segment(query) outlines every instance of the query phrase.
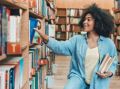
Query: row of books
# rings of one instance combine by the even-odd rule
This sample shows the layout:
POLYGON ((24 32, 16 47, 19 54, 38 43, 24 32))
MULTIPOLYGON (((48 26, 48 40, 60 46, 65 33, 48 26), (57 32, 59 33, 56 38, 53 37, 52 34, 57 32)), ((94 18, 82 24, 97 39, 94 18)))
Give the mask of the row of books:
MULTIPOLYGON (((17 9, 12 10, 14 9, 11 10, 4 6, 0 6, 0 55, 3 54, 8 53, 9 55, 9 50, 8 43, 18 43, 19 45, 20 40, 20 36, 21 22, 21 10, 15 10, 17 9), (7 51, 5 51, 6 49, 7 47, 7 51)), ((17 46, 15 45, 14 45, 15 47, 17 46)), ((15 50, 16 52, 16 49, 15 50)))
POLYGON ((66 32, 56 32, 56 39, 59 40, 66 40, 66 32))
POLYGON ((56 19, 56 23, 59 24, 68 24, 69 22, 69 18, 67 17, 57 17, 56 19))
POLYGON ((0 89, 21 89, 23 86, 23 82, 24 68, 24 59, 21 57, 16 57, 12 58, 8 57, 7 59, 4 60, 6 61, 0 62, 0 89))
POLYGON ((84 10, 80 9, 67 9, 67 16, 68 16, 81 17, 82 15, 84 10))
POLYGON ((77 32, 68 32, 66 36, 67 38, 65 39, 68 39, 74 36, 75 35, 81 34, 77 32))
POLYGON ((45 30, 45 32, 48 36, 53 37, 55 37, 55 25, 51 24, 47 24, 49 23, 47 21, 46 23, 39 19, 37 19, 30 17, 29 24, 29 36, 30 34, 29 38, 30 44, 35 43, 41 44, 42 40, 40 37, 40 36, 35 30, 35 28, 42 27, 39 29, 44 30, 45 30))
POLYGON ((42 71, 39 64, 38 63, 39 59, 40 61, 40 50, 42 49, 34 48, 30 48, 29 53, 29 80, 30 84, 29 82, 30 86, 30 89, 38 89, 38 87, 42 87, 42 84, 41 86, 37 84, 41 84, 42 80, 38 80, 41 82, 37 82, 39 81, 37 80, 42 78, 42 71))
POLYGON ((56 23, 59 24, 78 24, 79 23, 81 19, 80 18, 68 17, 57 17, 56 19, 56 23))
POLYGON ((69 25, 56 25, 56 31, 67 32, 80 32, 81 31, 79 25, 75 24, 77 25, 71 24, 67 24, 69 25))
POLYGON ((66 25, 56 25, 56 31, 62 31, 62 32, 66 31, 67 27, 66 29, 66 25))
POLYGON ((114 5, 115 3, 115 8, 118 8, 119 10, 120 6, 120 0, 115 0, 114 5))
MULTIPOLYGON (((5 54, 21 54, 20 38, 21 28, 21 10, 11 10, 4 6, 2 7, 0 7, 0 55, 5 54)), ((35 32, 34 28, 37 28, 40 23, 42 29, 44 30, 45 25, 46 27, 46 30, 49 35, 50 36, 55 37, 55 25, 53 25, 47 24, 46 26, 44 22, 44 21, 30 17, 29 24, 29 34, 30 34, 29 36, 30 40, 29 38, 30 43, 39 43, 39 45, 42 41, 38 33, 36 32, 35 32)))
POLYGON ((44 16, 48 18, 55 18, 55 11, 52 9, 55 7, 53 3, 48 1, 49 0, 29 0, 29 6, 30 10, 31 10, 36 13, 38 14, 42 14, 44 16), (49 3, 49 4, 48 5, 48 3, 49 3))
MULTIPOLYGON (((47 75, 48 67, 51 65, 48 65, 51 60, 50 59, 48 63, 47 55, 48 57, 48 51, 45 45, 43 46, 39 45, 39 46, 34 48, 30 48, 29 53, 29 57, 28 61, 29 67, 28 71, 29 75, 29 81, 30 89, 39 89, 41 88, 46 89, 44 88, 43 88, 45 84, 45 81, 44 81, 47 75)), ((0 62, 0 89, 22 89, 23 85, 23 76, 25 72, 24 71, 24 65, 25 65, 23 57, 9 57, 4 60, 0 62)))
POLYGON ((84 11, 83 9, 73 9, 67 8, 69 9, 58 9, 57 12, 57 16, 66 16, 77 17, 81 17, 84 11))
POLYGON ((79 23, 81 19, 79 18, 70 18, 70 24, 79 24, 79 23))
POLYGON ((50 37, 55 38, 55 24, 49 24, 47 21, 45 24, 45 33, 50 37))
POLYGON ((50 53, 51 51, 44 45, 38 45, 38 46, 30 48, 29 51, 29 79, 30 89, 42 89, 40 88, 47 89, 45 88, 46 86, 46 82, 48 82, 44 80, 46 79, 48 73, 51 71, 52 74, 53 69, 52 71, 51 65, 52 67, 53 63, 54 58, 52 54, 52 57, 50 53))
POLYGON ((117 35, 120 35, 120 25, 116 27, 117 35))
POLYGON ((114 17, 116 25, 118 23, 120 23, 120 13, 116 13, 114 17))

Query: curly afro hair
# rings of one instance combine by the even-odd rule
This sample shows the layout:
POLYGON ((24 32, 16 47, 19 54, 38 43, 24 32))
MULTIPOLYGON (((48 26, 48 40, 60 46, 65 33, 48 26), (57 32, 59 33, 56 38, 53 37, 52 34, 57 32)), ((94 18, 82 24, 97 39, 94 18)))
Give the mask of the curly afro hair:
POLYGON ((90 6, 86 9, 85 8, 85 12, 83 14, 79 23, 80 27, 83 28, 83 23, 85 19, 85 17, 87 14, 91 14, 92 16, 95 20, 95 24, 94 28, 95 32, 99 35, 101 35, 105 37, 109 37, 111 32, 113 31, 114 26, 113 17, 109 14, 111 13, 109 13, 104 10, 100 8, 95 4, 94 4, 90 6))

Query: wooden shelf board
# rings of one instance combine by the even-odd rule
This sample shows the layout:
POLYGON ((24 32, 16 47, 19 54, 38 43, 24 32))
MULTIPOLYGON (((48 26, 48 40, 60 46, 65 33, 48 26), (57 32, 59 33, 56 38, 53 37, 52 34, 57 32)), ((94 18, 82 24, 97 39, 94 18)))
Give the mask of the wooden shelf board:
POLYGON ((68 23, 57 23, 59 22, 55 23, 57 25, 71 25, 68 23))
POLYGON ((4 5, 9 7, 10 8, 23 9, 27 9, 27 3, 22 3, 24 2, 18 3, 19 2, 14 2, 11 0, 0 0, 0 5, 4 5))
POLYGON ((114 11, 113 9, 114 13, 120 13, 120 9, 114 9, 114 11))
POLYGON ((70 25, 74 25, 79 26, 79 23, 70 23, 70 25))
POLYGON ((70 31, 60 31, 57 30, 54 32, 58 32, 65 33, 70 31))
POLYGON ((38 14, 30 10, 29 12, 30 16, 36 18, 43 19, 43 18, 42 14, 38 14))
POLYGON ((120 25, 120 22, 115 22, 116 25, 120 25))
POLYGON ((5 59, 6 57, 6 55, 4 54, 0 56, 0 61, 5 59))
POLYGON ((66 17, 77 18, 81 18, 81 16, 68 16, 66 17))
POLYGON ((25 50, 27 47, 27 45, 25 45, 20 48, 23 50, 25 50))
POLYGON ((66 18, 68 16, 64 15, 56 15, 56 17, 65 17, 66 18))

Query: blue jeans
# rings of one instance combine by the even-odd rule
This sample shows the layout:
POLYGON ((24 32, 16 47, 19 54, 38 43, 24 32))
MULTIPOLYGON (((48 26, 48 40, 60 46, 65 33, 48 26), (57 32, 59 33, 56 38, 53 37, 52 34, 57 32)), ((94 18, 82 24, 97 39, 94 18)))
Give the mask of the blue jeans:
POLYGON ((89 89, 89 86, 90 85, 86 84, 85 80, 84 80, 81 78, 74 76, 73 76, 69 79, 68 80, 64 88, 65 89, 89 89))

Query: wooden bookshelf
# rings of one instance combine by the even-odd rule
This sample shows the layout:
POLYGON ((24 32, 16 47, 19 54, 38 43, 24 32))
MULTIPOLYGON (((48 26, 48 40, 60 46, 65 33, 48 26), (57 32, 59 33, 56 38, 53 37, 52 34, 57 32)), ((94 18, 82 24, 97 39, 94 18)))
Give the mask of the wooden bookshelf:
MULTIPOLYGON (((19 41, 21 48, 21 53, 22 51, 21 55, 18 56, 23 57, 24 61, 24 65, 22 78, 23 78, 21 89, 30 89, 30 83, 29 85, 30 80, 29 73, 30 72, 29 67, 30 63, 29 61, 30 59, 29 54, 32 48, 33 50, 35 49, 39 49, 39 52, 43 51, 44 52, 46 52, 43 45, 41 47, 41 44, 31 44, 30 46, 29 35, 29 21, 30 17, 31 17, 38 20, 38 19, 40 20, 42 24, 40 25, 42 26, 41 29, 44 30, 45 30, 45 24, 49 22, 51 20, 55 20, 55 18, 53 18, 49 19, 48 16, 44 16, 40 11, 36 12, 31 10, 31 7, 29 10, 29 1, 31 0, 23 0, 26 2, 20 2, 20 0, 0 0, 0 6, 4 6, 10 9, 10 10, 13 9, 21 10, 22 11, 21 14, 21 18, 20 23, 21 21, 20 28, 20 43, 19 41)), ((46 89, 45 85, 44 80, 46 76, 48 67, 47 64, 48 66, 48 60, 46 56, 45 53, 42 54, 45 55, 45 57, 40 54, 39 54, 41 58, 38 59, 39 60, 38 62, 40 63, 40 60, 44 60, 42 58, 43 57, 45 61, 46 62, 42 65, 39 64, 39 67, 37 68, 35 68, 35 73, 36 74, 32 75, 31 79, 33 79, 38 75, 36 75, 39 71, 41 68, 43 72, 41 73, 44 74, 40 76, 42 79, 42 83, 41 87, 42 89, 46 89)), ((12 55, 8 56, 7 54, 3 54, 1 55, 0 56, 0 64, 4 64, 6 60, 10 57, 11 57, 15 58, 16 56, 17 55, 12 55)), ((52 11, 55 11, 55 9, 51 7, 50 6, 51 2, 52 1, 45 0, 47 4, 47 6, 48 8, 49 6, 52 11)), ((32 7, 35 9, 38 7, 32 7)), ((37 83, 37 81, 33 81, 36 83, 37 83)), ((39 7, 39 9, 41 8, 43 7, 39 7)), ((35 86, 36 88, 34 89, 37 89, 37 87, 35 86)), ((39 0, 42 1, 44 0, 39 0)))
MULTIPOLYGON (((0 57, 0 63, 1 65, 6 63, 5 61, 11 57, 13 57, 10 59, 14 60, 16 57, 20 57, 23 58, 24 63, 22 64, 24 65, 22 71, 23 74, 21 75, 22 77, 22 82, 20 82, 20 89, 30 89, 30 81, 34 80, 34 82, 36 84, 38 84, 36 80, 33 79, 37 78, 37 73, 39 73, 41 69, 43 74, 38 76, 42 78, 42 79, 40 83, 42 82, 42 85, 38 88, 35 86, 35 89, 40 89, 40 88, 45 89, 47 89, 46 84, 45 86, 44 80, 46 76, 48 69, 48 61, 47 56, 51 57, 50 56, 47 50, 47 53, 46 51, 47 47, 43 44, 31 43, 30 45, 30 33, 29 33, 31 28, 28 27, 30 27, 30 23, 29 22, 32 17, 35 20, 41 21, 41 29, 42 29, 44 33, 46 29, 45 28, 46 25, 51 25, 48 21, 55 20, 55 16, 52 16, 53 14, 55 15, 55 8, 50 7, 51 1, 53 4, 53 1, 45 0, 38 0, 41 1, 46 1, 46 5, 42 5, 46 7, 38 7, 33 5, 33 8, 29 7, 29 2, 32 0, 23 0, 26 2, 22 2, 19 0, 0 0, 0 6, 3 7, 3 6, 11 11, 14 9, 18 11, 18 12, 22 11, 21 12, 19 16, 20 16, 20 27, 19 42, 18 42, 21 48, 20 47, 21 54, 19 55, 12 54, 12 55, 3 54, 0 57), (34 74, 32 76, 32 73, 30 78, 30 74, 32 71, 30 70, 30 65, 34 65, 35 66, 31 66, 34 70, 34 74), (52 14, 48 15, 45 11, 44 13, 45 10, 48 11, 49 6, 50 8, 49 12, 50 11, 52 10, 52 14), (31 57, 34 58, 30 63, 30 59, 31 61, 30 55, 31 52, 32 56, 36 56, 37 55, 38 57, 39 58, 35 57, 37 58, 31 57), (39 60, 43 60, 44 58, 44 64, 40 64, 41 61, 39 60), (35 11, 38 10, 37 12, 35 11), (39 11, 42 10, 44 11, 39 11), (38 53, 38 55, 36 54, 38 53), (33 63, 35 64, 32 64, 33 63)), ((39 6, 41 4, 36 3, 36 5, 38 5, 39 6)), ((10 60, 8 60, 8 66, 10 62, 10 60)), ((37 23, 36 28, 38 24, 39 23, 37 23)), ((15 63, 16 65, 19 61, 16 63, 15 63)), ((3 13, 2 11, 0 14, 3 13)), ((35 1, 37 0, 33 0, 35 1)), ((52 25, 54 25, 53 23, 52 25)), ((38 40, 40 40, 39 38, 38 40)), ((15 81, 14 83, 16 83, 15 81)), ((52 61, 51 62, 52 64, 52 61)))
POLYGON ((57 32, 59 33, 55 33, 59 35, 61 34, 62 37, 61 38, 57 38, 57 35, 56 36, 57 39, 60 40, 65 40, 66 38, 66 40, 70 38, 69 36, 71 36, 68 34, 75 33, 80 33, 79 20, 81 16, 80 11, 81 9, 83 13, 84 10, 83 9, 75 8, 77 9, 73 8, 57 8, 56 21, 56 32, 57 32), (73 11, 73 15, 72 13, 73 11), (64 31, 64 35, 63 33, 64 31), (79 22, 76 22, 77 21, 79 22))
POLYGON ((27 0, 25 2, 21 2, 17 1, 14 2, 14 0, 0 0, 0 5, 4 5, 10 8, 14 8, 18 9, 16 8, 21 9, 25 9, 23 10, 27 9, 28 5, 27 4, 27 0))
POLYGON ((6 55, 4 54, 0 56, 0 61, 5 59, 6 57, 6 55))
POLYGON ((41 13, 38 14, 30 10, 29 13, 31 17, 42 19, 44 18, 41 13))
MULTIPOLYGON (((112 9, 114 13, 115 22, 114 20, 116 27, 114 30, 115 30, 113 34, 114 34, 114 41, 117 49, 118 55, 119 58, 120 54, 120 10, 118 2, 118 0, 114 0, 114 8, 112 9)), ((120 71, 120 68, 118 67, 116 72, 116 76, 120 76, 120 72, 119 74, 120 71)), ((119 60, 118 59, 118 61, 119 61, 119 60)), ((119 63, 118 64, 119 66, 119 63)))
POLYGON ((114 13, 119 13, 120 11, 120 9, 113 8, 114 13))

